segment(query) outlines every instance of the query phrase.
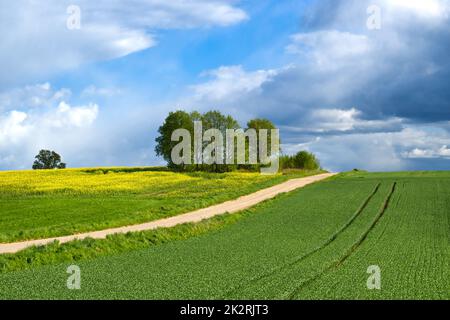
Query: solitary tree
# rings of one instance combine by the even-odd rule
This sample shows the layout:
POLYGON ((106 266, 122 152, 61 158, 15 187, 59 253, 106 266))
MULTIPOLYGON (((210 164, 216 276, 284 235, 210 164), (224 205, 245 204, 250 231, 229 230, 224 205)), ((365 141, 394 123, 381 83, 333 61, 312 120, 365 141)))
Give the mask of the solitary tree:
POLYGON ((35 157, 36 161, 35 159, 32 169, 36 170, 49 169, 64 169, 66 168, 66 164, 62 162, 61 161, 61 156, 55 152, 54 151, 44 150, 40 150, 39 154, 35 157))

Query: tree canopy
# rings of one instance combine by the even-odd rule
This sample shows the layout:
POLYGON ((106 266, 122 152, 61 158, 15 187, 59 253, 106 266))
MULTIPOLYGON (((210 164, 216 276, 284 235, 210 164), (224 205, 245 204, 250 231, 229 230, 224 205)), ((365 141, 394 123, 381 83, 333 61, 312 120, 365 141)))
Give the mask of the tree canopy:
MULTIPOLYGON (((172 149, 180 142, 176 141, 172 141, 172 133, 178 129, 186 129, 190 134, 192 139, 191 144, 192 160, 194 156, 194 121, 200 121, 202 124, 202 134, 211 129, 216 129, 222 133, 224 139, 226 139, 226 133, 227 129, 241 129, 239 122, 229 115, 225 115, 218 111, 209 111, 202 114, 195 111, 190 113, 183 111, 178 111, 174 112, 170 112, 163 124, 159 127, 158 131, 159 135, 156 139, 156 144, 155 151, 157 155, 162 157, 167 163, 170 168, 182 171, 196 170, 222 172, 230 171, 241 168, 255 170, 260 167, 253 165, 245 165, 212 163, 211 165, 195 164, 193 160, 191 165, 179 164, 174 164, 172 158, 172 149)), ((268 143, 270 144, 270 129, 276 129, 275 125, 270 121, 266 119, 252 119, 247 124, 248 129, 255 129, 258 135, 260 129, 269 129, 268 143)), ((210 143, 206 141, 202 141, 203 148, 210 143)), ((246 155, 248 158, 248 142, 247 140, 246 151, 246 155)), ((226 147, 222 151, 226 153, 226 147)), ((227 157, 224 153, 224 159, 227 157)))
POLYGON ((286 155, 281 158, 281 167, 284 169, 297 169, 316 170, 321 168, 320 163, 314 154, 306 151, 301 151, 296 154, 292 156, 286 155))
POLYGON ((169 168, 176 168, 177 166, 172 162, 171 155, 172 150, 178 142, 171 140, 172 134, 176 129, 186 129, 191 133, 191 137, 195 136, 194 135, 194 121, 200 119, 201 115, 197 112, 188 113, 184 111, 178 111, 174 112, 170 112, 166 118, 163 124, 159 127, 158 131, 159 135, 156 139, 156 143, 155 150, 157 156, 161 156, 167 163, 169 168))
POLYGON ((62 162, 61 161, 61 156, 57 153, 53 151, 47 150, 40 150, 39 154, 34 158, 36 159, 33 164, 32 169, 36 170, 53 169, 64 169, 66 168, 66 164, 62 162))

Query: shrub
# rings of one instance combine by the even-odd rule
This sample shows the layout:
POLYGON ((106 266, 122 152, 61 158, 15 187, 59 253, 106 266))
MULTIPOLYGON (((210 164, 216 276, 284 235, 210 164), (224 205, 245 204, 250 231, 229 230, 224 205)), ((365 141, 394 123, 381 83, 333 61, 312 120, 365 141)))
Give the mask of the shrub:
POLYGON ((280 158, 280 167, 283 169, 296 169, 315 170, 320 169, 320 163, 314 154, 306 151, 301 151, 293 156, 285 155, 280 158))

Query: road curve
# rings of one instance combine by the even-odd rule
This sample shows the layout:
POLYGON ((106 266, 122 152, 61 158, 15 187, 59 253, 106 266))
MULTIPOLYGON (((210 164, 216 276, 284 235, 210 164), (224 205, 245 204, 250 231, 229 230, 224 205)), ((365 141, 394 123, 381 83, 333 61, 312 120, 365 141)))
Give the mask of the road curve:
POLYGON ((89 232, 66 236, 10 243, 0 244, 0 254, 15 253, 32 246, 42 246, 57 241, 60 243, 65 243, 76 240, 81 240, 86 238, 103 239, 109 235, 118 234, 124 234, 130 232, 137 232, 155 229, 172 227, 180 224, 197 222, 219 215, 227 213, 233 213, 247 209, 259 203, 272 198, 282 193, 286 193, 305 186, 328 178, 336 174, 334 173, 327 173, 318 175, 294 179, 289 180, 285 182, 236 199, 187 213, 146 223, 134 225, 89 232))

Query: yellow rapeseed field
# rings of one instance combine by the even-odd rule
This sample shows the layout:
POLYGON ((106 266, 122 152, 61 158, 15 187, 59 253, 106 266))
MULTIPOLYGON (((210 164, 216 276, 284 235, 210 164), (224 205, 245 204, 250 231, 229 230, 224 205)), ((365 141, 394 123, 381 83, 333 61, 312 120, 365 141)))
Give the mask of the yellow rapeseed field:
POLYGON ((220 186, 236 187, 259 181, 261 182, 273 180, 273 177, 263 176, 257 173, 242 173, 236 172, 220 174, 210 174, 206 173, 194 174, 183 174, 165 171, 138 171, 124 172, 117 168, 110 168, 94 169, 86 168, 84 169, 50 170, 24 171, 14 171, 0 172, 0 193, 7 194, 46 194, 50 193, 81 194, 114 193, 153 191, 163 189, 170 193, 170 187, 190 184, 208 189, 213 185, 220 186))

